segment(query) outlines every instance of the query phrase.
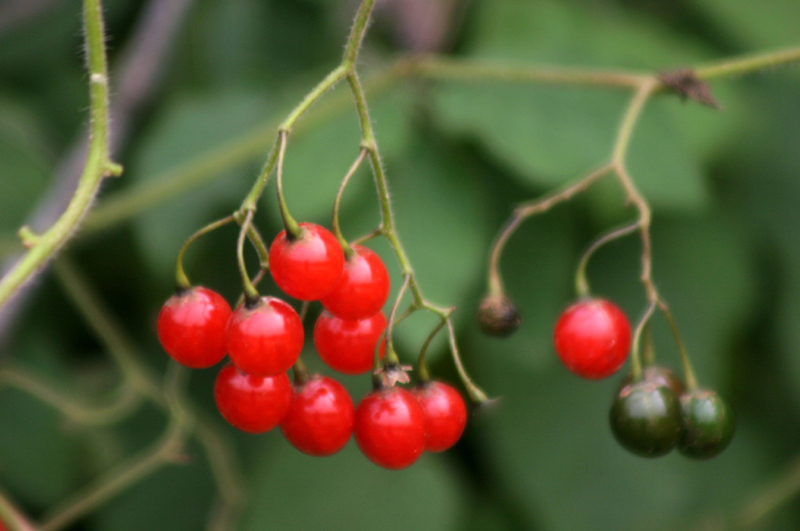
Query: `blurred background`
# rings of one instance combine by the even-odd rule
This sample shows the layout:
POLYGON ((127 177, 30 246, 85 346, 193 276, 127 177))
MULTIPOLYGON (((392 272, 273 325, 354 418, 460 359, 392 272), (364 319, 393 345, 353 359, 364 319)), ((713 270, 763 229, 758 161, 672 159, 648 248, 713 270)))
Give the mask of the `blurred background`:
MULTIPOLYGON (((606 161, 629 94, 620 90, 393 79, 381 74, 404 52, 440 53, 486 61, 654 71, 702 64, 735 55, 799 45, 800 3, 793 0, 596 1, 592 0, 380 0, 358 66, 368 85, 376 133, 393 193, 399 232, 428 299, 456 307, 457 333, 468 370, 489 395, 503 397, 497 407, 474 419, 461 442, 447 454, 427 455, 409 469, 392 473, 369 463, 352 441, 340 454, 320 460, 296 452, 277 431, 259 436, 240 434, 219 419, 211 395, 216 369, 193 371, 189 397, 233 443, 249 499, 237 529, 548 530, 800 529, 800 148, 800 71, 797 66, 712 83, 723 112, 667 96, 650 101, 635 132, 629 158, 631 174, 653 206, 654 278, 673 310, 701 383, 728 397, 737 415, 737 434, 728 450, 710 462, 689 461, 676 453, 653 461, 633 456, 615 444, 606 419, 620 375, 601 382, 580 381, 560 366, 552 349, 551 330, 560 311, 571 301, 575 261, 596 235, 633 217, 613 181, 601 183, 580 198, 527 222, 509 242, 503 264, 506 288, 524 316, 522 328, 506 341, 482 337, 473 318, 484 289, 488 248, 515 204, 541 195, 606 161)), ((91 217, 65 251, 130 339, 140 361, 162 375, 168 362, 155 336, 155 316, 172 290, 174 260, 180 245, 195 229, 236 209, 264 161, 278 122, 311 87, 337 64, 357 2, 326 0, 117 0, 105 2, 111 77, 115 158, 125 166, 124 177, 107 183, 91 217)), ((6 0, 0 4, 0 255, 5 263, 22 249, 14 233, 23 224, 45 229, 64 207, 81 166, 88 104, 78 0, 6 0)), ((23 392, 0 388, 0 489, 34 518, 159 437, 167 420, 163 412, 147 405, 116 426, 78 426, 23 392)), ((102 397, 119 379, 107 352, 51 273, 45 273, 1 315, 0 364, 24 368, 77 397, 102 397)), ((358 123, 342 86, 301 120, 287 150, 285 193, 295 218, 329 224, 335 190, 359 149, 358 123)), ((203 529, 217 488, 199 445, 190 440, 185 463, 163 467, 69 528, 77 530, 196 530, 203 529)), ((636 237, 604 247, 588 267, 594 292, 619 302, 633 321, 645 307, 636 237)), ((186 255, 188 276, 234 300, 240 292, 235 260, 235 230, 230 227, 202 239, 186 255)), ((354 238, 375 228, 380 216, 370 175, 362 168, 347 190, 341 216, 344 233, 354 238)), ((412 363, 436 319, 417 314, 396 329, 400 357, 412 363)), ((269 240, 281 228, 272 185, 261 202, 257 223, 269 240)), ((654 328, 659 361, 679 369, 677 352, 662 318, 654 328)), ((455 382, 449 351, 440 336, 431 353, 434 376, 455 382)), ((356 401, 369 390, 369 377, 342 377, 356 401)), ((372 245, 391 266, 396 290, 400 273, 385 242, 372 245)), ((326 372, 308 340, 305 358, 314 369, 326 372)))

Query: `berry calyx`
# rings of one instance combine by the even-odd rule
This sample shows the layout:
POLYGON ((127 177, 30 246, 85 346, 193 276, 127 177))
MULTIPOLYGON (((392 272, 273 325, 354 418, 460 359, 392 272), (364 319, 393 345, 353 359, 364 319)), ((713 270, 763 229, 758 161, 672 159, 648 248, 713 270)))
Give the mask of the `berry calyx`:
POLYGON ((343 319, 352 320, 366 319, 381 311, 388 297, 390 288, 389 274, 381 258, 371 249, 357 245, 352 245, 353 255, 345 259, 343 273, 336 287, 327 295, 321 299, 322 305, 332 314, 343 319))
MULTIPOLYGON (((325 311, 317 319, 314 330, 314 344, 321 359, 331 368, 342 373, 351 375, 360 374, 370 371, 373 367, 375 347, 387 325, 387 321, 383 313, 378 313, 366 319, 353 321, 341 319, 325 311)), ((382 360, 385 353, 385 344, 381 342, 379 355, 382 360)))
POLYGON ((225 420, 238 429, 250 433, 262 433, 277 427, 286 416, 291 406, 293 397, 291 384, 285 373, 269 377, 261 377, 249 375, 242 372, 234 365, 229 363, 221 370, 216 379, 214 390, 215 401, 218 409, 225 420))
POLYGON ((287 303, 277 298, 266 296, 257 301, 254 305, 245 305, 238 308, 231 316, 228 324, 226 345, 229 356, 236 366, 246 373, 255 376, 273 376, 286 372, 296 361, 302 349, 304 341, 304 332, 301 320, 295 310, 287 303))
POLYGON ((361 401, 355 411, 354 433, 357 444, 366 457, 376 464, 385 468, 395 470, 405 468, 417 461, 425 449, 426 439, 425 416, 421 406, 409 391, 396 387, 391 387, 369 393, 361 401))
POLYGON ((521 316, 517 308, 507 297, 500 295, 489 295, 482 300, 478 310, 477 319, 480 329, 487 335, 499 337, 506 337, 510 335, 519 328, 521 321, 521 316))
POLYGON ((610 413, 610 424, 616 440, 625 448, 635 454, 646 457, 657 457, 669 453, 678 442, 681 436, 682 430, 679 400, 670 388, 645 380, 625 385, 616 395, 610 413))
POLYGON ((294 399, 287 415, 281 424, 281 430, 289 442, 300 451, 313 456, 325 456, 334 454, 345 446, 352 435, 354 419, 354 406, 346 389, 338 382, 328 377, 316 375, 294 388, 294 399))
POLYGON ((300 236, 294 239, 289 238, 284 229, 272 242, 269 253, 269 266, 273 278, 278 287, 291 297, 306 301, 321 299, 335 288, 341 277, 344 266, 344 257, 341 247, 333 234, 321 226, 311 223, 300 223, 300 236))
POLYGON ((696 459, 709 459, 721 453, 730 443, 734 434, 735 422, 733 411, 724 399, 714 392, 707 390, 697 390, 684 395, 680 398, 682 413, 683 433, 678 444, 679 451, 685 456, 696 459))
POLYGON ((160 343, 169 356, 184 366, 197 369, 210 367, 220 362, 225 356, 226 327, 231 314, 231 308, 225 299, 215 291, 200 286, 181 291, 168 299, 160 311, 157 321, 157 332, 160 343))
POLYGON ((624 363, 627 358, 631 344, 631 329, 627 318, 617 306, 604 299, 586 299, 573 304, 564 311, 557 322, 554 334, 555 349, 562 363, 571 371, 581 377, 589 379, 602 379, 614 374, 624 363))
POLYGON ((436 381, 427 381, 417 386, 412 392, 422 408, 425 416, 425 423, 427 435, 425 450, 431 452, 442 452, 452 447, 460 438, 465 428, 467 420, 467 410, 463 399, 456 389, 444 383, 436 381))
MULTIPOLYGON (((670 368, 660 365, 648 365, 643 368, 643 372, 642 379, 653 383, 660 386, 665 386, 671 389, 676 396, 680 397, 684 394, 685 386, 683 382, 670 368)), ((619 391, 626 385, 632 383, 633 379, 632 374, 628 374, 623 380, 619 387, 619 391)))

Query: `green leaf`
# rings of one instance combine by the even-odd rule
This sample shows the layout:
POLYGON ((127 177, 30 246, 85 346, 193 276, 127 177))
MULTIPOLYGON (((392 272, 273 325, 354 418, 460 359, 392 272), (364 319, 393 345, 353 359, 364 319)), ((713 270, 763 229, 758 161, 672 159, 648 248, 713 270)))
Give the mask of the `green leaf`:
POLYGON ((252 495, 242 530, 287 529, 344 529, 352 531, 381 529, 387 531, 417 529, 443 530, 452 529, 459 513, 465 509, 460 487, 444 456, 426 453, 415 465, 400 471, 387 471, 373 464, 361 455, 353 440, 338 454, 323 459, 307 456, 294 449, 278 434, 271 434, 265 441, 269 449, 253 464, 252 495))
POLYGON ((800 4, 793 0, 770 0, 766 2, 752 2, 745 0, 693 0, 692 4, 704 12, 724 34, 733 36, 740 44, 747 48, 755 48, 789 46, 796 46, 798 42, 797 20, 800 16, 800 4))
MULTIPOLYGON (((521 182, 532 188, 556 185, 585 173, 609 160, 616 131, 630 92, 512 84, 498 82, 474 84, 443 82, 437 88, 435 95, 435 117, 447 132, 478 141, 489 154, 517 174, 521 182)), ((710 54, 684 35, 676 34, 654 21, 610 8, 595 11, 589 5, 580 10, 566 4, 547 1, 527 3, 500 0, 480 5, 471 46, 467 46, 467 57, 503 63, 511 59, 520 64, 569 64, 578 61, 584 66, 661 69, 684 66, 710 54)), ((660 104, 647 110, 630 150, 631 163, 648 198, 657 206, 695 207, 706 200, 701 168, 721 139, 741 122, 737 119, 714 122, 707 114, 699 119, 685 113, 665 112, 660 104)), ((692 112, 708 113, 695 104, 692 112)))
POLYGON ((32 114, 17 105, 16 102, 0 99, 0 177, 3 192, 0 196, 0 230, 15 231, 24 223, 27 216, 45 190, 50 178, 53 167, 47 143, 32 114))
MULTIPOLYGON (((261 122, 265 116, 265 104, 262 98, 251 94, 236 92, 225 92, 219 95, 205 95, 178 100, 159 118, 130 165, 130 173, 125 175, 138 186, 146 183, 166 171, 194 158, 200 153, 224 142, 261 122)), ((160 275, 168 275, 173 268, 178 251, 183 243, 192 233, 213 220, 212 212, 230 213, 225 209, 234 210, 257 175, 256 166, 248 165, 231 169, 221 176, 139 216, 134 225, 144 256, 150 266, 160 275)), ((232 244, 230 256, 231 271, 235 271, 235 259, 232 244)), ((190 253, 187 259, 191 260, 194 255, 190 253)))

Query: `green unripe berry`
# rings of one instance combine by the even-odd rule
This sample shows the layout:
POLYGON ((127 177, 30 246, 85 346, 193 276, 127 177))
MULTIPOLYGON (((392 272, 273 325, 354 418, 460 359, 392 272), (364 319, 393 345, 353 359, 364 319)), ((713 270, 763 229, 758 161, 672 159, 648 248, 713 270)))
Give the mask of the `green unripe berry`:
POLYGON ((733 436, 735 423, 733 412, 727 402, 714 391, 704 390, 698 390, 683 395, 680 400, 682 411, 683 433, 678 445, 679 450, 683 455, 695 459, 709 459, 721 453, 729 444, 733 436))
POLYGON ((623 386, 615 397, 610 414, 610 424, 616 440, 625 448, 635 454, 646 457, 658 457, 669 453, 679 441, 682 431, 680 401, 673 391, 668 387, 656 384, 651 381, 643 380, 623 386))

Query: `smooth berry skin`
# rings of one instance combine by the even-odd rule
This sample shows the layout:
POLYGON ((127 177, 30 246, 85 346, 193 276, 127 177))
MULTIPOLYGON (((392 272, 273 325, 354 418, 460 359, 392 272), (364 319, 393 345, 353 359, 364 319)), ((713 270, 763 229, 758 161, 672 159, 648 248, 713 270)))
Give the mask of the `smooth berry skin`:
POLYGON ((645 457, 659 457, 667 454, 676 446, 683 430, 681 423, 681 408, 679 399, 670 388, 647 380, 643 380, 625 385, 616 395, 609 416, 612 432, 619 443, 630 452, 645 457))
POLYGON ((388 272, 381 258, 371 249, 357 245, 353 245, 354 256, 345 259, 343 273, 336 287, 327 295, 321 299, 322 305, 332 314, 345 320, 358 320, 370 317, 381 311, 388 297, 390 289, 390 281, 388 272))
POLYGON ((394 387, 370 393, 363 398, 356 409, 354 428, 355 439, 362 453, 375 464, 388 469, 395 470, 406 468, 418 460, 425 448, 427 438, 425 424, 425 415, 422 407, 410 392, 401 388, 394 387))
POLYGON ((682 416, 683 431, 678 446, 680 453, 689 458, 705 460, 714 457, 723 451, 731 442, 735 429, 735 421, 733 411, 724 399, 715 392, 707 390, 695 390, 680 397, 682 416))
MULTIPOLYGON (((314 344, 321 359, 331 368, 341 373, 353 375, 362 374, 369 371, 373 368, 375 347, 387 325, 387 321, 383 313, 378 313, 367 319, 352 321, 342 319, 324 311, 316 321, 314 332, 314 344)), ((382 360, 385 353, 385 344, 381 342, 379 355, 382 360)))
POLYGON ((214 395, 218 410, 227 422, 242 431, 255 434, 267 432, 280 424, 289 412, 293 397, 292 386, 285 373, 269 377, 252 376, 242 372, 232 364, 227 364, 219 373, 215 382, 214 395))
POLYGON ((341 247, 333 234, 321 226, 311 223, 300 223, 301 235, 293 241, 288 238, 285 230, 278 234, 271 245, 269 253, 269 266, 273 278, 278 287, 291 297, 304 301, 319 300, 331 292, 339 282, 344 268, 344 256, 341 247))
POLYGON ((346 445, 352 435, 354 420, 354 405, 346 389, 338 381, 324 376, 316 375, 294 389, 294 399, 287 415, 281 423, 281 430, 288 441, 297 449, 311 456, 328 456, 336 453, 346 445))
POLYGON ((226 351, 225 345, 227 324, 231 314, 231 309, 227 301, 215 291, 198 286, 181 292, 169 298, 160 311, 157 321, 157 333, 162 346, 169 356, 182 365, 196 369, 209 367, 218 363, 224 358, 226 351))
POLYGON ((240 307, 231 315, 227 330, 227 351, 232 361, 239 369, 248 374, 262 377, 273 376, 286 372, 296 361, 302 351, 304 340, 304 330, 297 312, 287 303, 277 298, 268 296, 261 298, 257 305, 251 308, 245 305, 240 307))
POLYGON ((458 391, 449 385, 436 381, 428 381, 416 387, 412 392, 422 408, 425 416, 427 436, 425 450, 429 452, 441 452, 449 449, 459 440, 465 428, 467 420, 467 411, 465 403, 458 391))
POLYGON ((586 299, 573 304, 562 313, 556 325, 554 335, 555 349, 562 363, 571 371, 581 377, 592 380, 605 378, 615 373, 626 361, 631 345, 631 329, 627 317, 617 306, 604 299, 586 299))

